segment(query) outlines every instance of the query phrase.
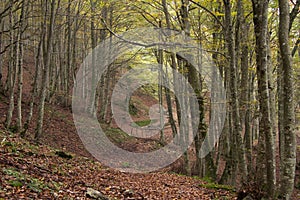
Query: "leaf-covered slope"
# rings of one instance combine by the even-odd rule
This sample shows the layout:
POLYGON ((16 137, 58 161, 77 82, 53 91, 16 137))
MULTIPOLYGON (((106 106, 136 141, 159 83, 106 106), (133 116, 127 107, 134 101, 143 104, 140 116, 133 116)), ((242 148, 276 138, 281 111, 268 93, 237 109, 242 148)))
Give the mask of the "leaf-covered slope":
POLYGON ((10 136, 0 132, 0 199, 88 199, 86 192, 89 187, 99 191, 103 194, 111 199, 210 199, 234 199, 235 194, 225 189, 205 187, 206 182, 193 178, 174 174, 160 173, 138 174, 123 173, 104 167, 99 163, 84 157, 76 156, 65 152, 66 156, 57 150, 41 145, 37 146, 19 138, 10 136))

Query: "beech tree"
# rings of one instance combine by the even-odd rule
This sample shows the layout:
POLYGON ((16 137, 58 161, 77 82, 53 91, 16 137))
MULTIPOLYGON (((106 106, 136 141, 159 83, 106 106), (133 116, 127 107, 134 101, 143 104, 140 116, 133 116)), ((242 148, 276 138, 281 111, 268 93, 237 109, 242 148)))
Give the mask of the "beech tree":
POLYGON ((40 138, 42 134, 43 129, 42 131, 44 117, 45 101, 49 84, 49 71, 51 59, 52 45, 52 40, 54 29, 55 24, 56 0, 52 0, 50 5, 46 5, 44 20, 43 24, 44 28, 47 28, 47 33, 45 39, 44 37, 42 41, 43 55, 43 64, 42 83, 40 91, 40 96, 39 103, 37 124, 35 136, 35 140, 38 141, 40 138), (48 26, 47 25, 47 15, 50 14, 50 22, 48 26))
POLYGON ((267 193, 270 199, 274 198, 275 194, 276 177, 275 172, 276 167, 275 160, 275 153, 274 136, 272 130, 269 99, 270 97, 269 93, 268 80, 268 47, 269 45, 267 37, 268 37, 268 1, 262 0, 252 0, 253 7, 253 11, 254 17, 253 16, 255 34, 256 40, 256 63, 257 67, 258 87, 261 119, 259 125, 260 138, 259 143, 261 143, 259 151, 262 153, 261 158, 257 161, 259 162, 257 165, 258 174, 257 181, 261 180, 263 182, 260 184, 267 186, 267 193), (262 172, 261 176, 258 175, 262 172))
MULTIPOLYGON (((128 0, 124 1, 90 0, 75 1, 67 0, 2 0, 0 4, 0 92, 8 103, 4 124, 7 130, 14 132, 20 132, 21 136, 41 141, 48 132, 45 117, 54 104, 70 111, 72 88, 76 84, 75 75, 80 67, 88 68, 82 64, 85 58, 99 43, 105 41, 106 48, 111 48, 110 36, 122 37, 121 33, 135 28, 148 26, 175 30, 199 44, 197 63, 201 63, 204 55, 213 61, 212 71, 221 75, 226 91, 226 118, 220 138, 206 158, 198 157, 204 139, 209 133, 208 129, 210 120, 212 115, 210 98, 215 95, 214 91, 207 91, 208 87, 204 81, 205 77, 177 52, 169 52, 156 46, 150 50, 141 45, 139 51, 122 56, 109 66, 102 77, 97 77, 97 62, 96 55, 92 56, 93 69, 90 82, 86 80, 88 71, 83 70, 84 84, 92 84, 92 93, 83 88, 83 95, 86 99, 89 113, 98 117, 99 122, 107 127, 113 127, 114 117, 110 108, 112 92, 119 78, 130 69, 148 62, 154 62, 161 65, 158 84, 153 92, 148 93, 156 98, 158 103, 167 108, 171 134, 185 141, 186 133, 190 131, 188 124, 181 124, 181 118, 186 116, 181 110, 193 111, 194 107, 190 102, 191 98, 184 94, 186 88, 179 87, 183 80, 175 73, 170 73, 167 69, 175 70, 187 80, 193 88, 197 97, 199 110, 190 114, 192 119, 199 119, 199 125, 195 134, 195 143, 184 154, 174 167, 177 172, 209 178, 217 182, 234 185, 238 190, 252 193, 252 198, 291 199, 295 185, 296 167, 296 130, 299 108, 299 93, 298 89, 300 73, 299 63, 300 53, 299 11, 300 0, 281 0, 277 1, 259 0, 246 1, 218 0, 213 1, 197 0, 128 0), (162 83, 174 87, 173 93, 166 87, 162 87, 162 83), (36 127, 35 133, 30 133, 31 127, 36 127), (276 176, 276 167, 280 167, 279 174, 276 176), (25 87, 31 91, 25 95, 25 87), (276 155, 281 162, 276 162, 276 155), (27 84, 24 80, 32 81, 27 84), (87 97, 88 92, 92 97, 87 97)), ((164 145, 171 135, 163 129, 156 142, 164 145)), ((212 88, 217 85, 216 80, 212 77, 212 88)), ((163 117, 161 112, 159 121, 163 124, 163 117)))
POLYGON ((279 0, 279 28, 278 32, 279 36, 279 43, 281 59, 282 73, 282 86, 283 104, 281 108, 283 109, 283 121, 281 122, 282 130, 283 131, 279 133, 283 135, 282 136, 283 141, 279 141, 282 143, 280 151, 282 152, 281 157, 281 179, 280 198, 285 199, 290 199, 293 191, 294 185, 295 172, 296 160, 296 143, 295 124, 294 101, 294 94, 293 73, 291 53, 290 49, 289 40, 289 26, 290 22, 289 9, 289 2, 284 0, 279 0))

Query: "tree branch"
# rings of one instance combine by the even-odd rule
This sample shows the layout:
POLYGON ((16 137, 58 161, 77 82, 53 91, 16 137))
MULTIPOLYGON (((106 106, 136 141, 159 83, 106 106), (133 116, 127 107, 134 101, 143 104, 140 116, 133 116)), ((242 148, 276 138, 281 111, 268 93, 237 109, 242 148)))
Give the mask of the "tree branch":
POLYGON ((190 2, 205 10, 207 12, 214 18, 215 18, 216 21, 220 24, 223 29, 225 29, 224 25, 223 24, 215 14, 210 11, 210 10, 198 3, 192 0, 189 0, 190 2))
POLYGON ((291 53, 292 57, 294 57, 299 45, 300 45, 300 37, 299 37, 295 44, 293 49, 291 53))
POLYGON ((289 30, 290 31, 292 27, 294 21, 299 13, 300 4, 300 0, 297 0, 296 4, 294 4, 294 6, 290 14, 289 15, 290 17, 289 30))
POLYGON ((122 41, 127 43, 130 44, 142 47, 147 48, 158 46, 166 46, 173 47, 180 46, 184 48, 191 48, 195 49, 200 47, 197 47, 189 45, 185 45, 179 42, 169 42, 171 43, 165 42, 155 42, 148 44, 134 41, 130 40, 128 40, 117 34, 111 30, 105 21, 101 18, 102 23, 104 24, 106 29, 114 36, 122 41))

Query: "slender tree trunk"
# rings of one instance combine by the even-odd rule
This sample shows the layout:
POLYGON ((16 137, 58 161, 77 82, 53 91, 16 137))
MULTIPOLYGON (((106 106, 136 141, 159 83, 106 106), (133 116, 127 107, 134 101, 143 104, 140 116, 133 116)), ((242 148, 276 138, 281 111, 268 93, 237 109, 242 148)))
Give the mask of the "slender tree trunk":
MULTIPOLYGON (((111 79, 112 73, 113 63, 109 65, 108 64, 107 69, 105 75, 103 78, 102 95, 103 95, 101 104, 101 111, 103 114, 102 119, 103 117, 103 122, 109 123, 110 121, 110 115, 111 111, 110 107, 111 99, 110 91, 111 87, 111 79)), ((107 9, 107 6, 104 6, 101 11, 103 19, 108 22, 108 13, 109 15, 109 28, 112 28, 113 24, 113 11, 111 7, 107 9)), ((106 29, 101 29, 100 36, 100 42, 104 42, 107 36, 106 29)), ((109 51, 111 51, 112 41, 112 36, 113 36, 110 32, 109 46, 108 44, 109 51)), ((104 27, 106 25, 102 24, 103 28, 104 27)))
MULTIPOLYGON (((96 85, 96 73, 95 69, 96 61, 96 56, 94 51, 92 51, 92 78, 91 85, 92 83, 91 90, 91 95, 89 105, 89 112, 91 115, 95 115, 96 114, 95 107, 95 103, 96 97, 95 95, 97 86, 96 85)), ((94 14, 96 7, 96 3, 94 0, 90 0, 90 5, 92 14, 91 19, 91 41, 92 49, 94 49, 96 47, 97 43, 97 41, 95 29, 95 18, 94 14)))
POLYGON ((245 152, 247 163, 247 167, 248 177, 250 178, 249 174, 251 174, 252 170, 252 136, 250 123, 250 109, 251 105, 250 100, 250 86, 251 78, 249 74, 249 49, 248 45, 249 43, 248 39, 249 35, 249 27, 244 16, 244 9, 243 0, 238 0, 238 18, 240 18, 240 27, 238 36, 241 40, 241 53, 239 57, 240 62, 241 74, 241 80, 240 85, 241 89, 240 94, 240 109, 241 123, 244 124, 244 128, 245 132, 244 136, 245 152))
POLYGON ((239 170, 240 175, 242 179, 242 184, 245 180, 246 182, 247 173, 247 169, 245 159, 245 151, 242 137, 241 132, 242 131, 240 123, 239 104, 237 94, 237 80, 236 61, 234 49, 234 44, 231 20, 231 5, 229 0, 224 0, 225 10, 225 24, 227 28, 226 35, 226 41, 228 50, 228 54, 230 59, 230 81, 229 79, 230 86, 230 106, 232 111, 233 129, 234 135, 233 142, 235 141, 234 145, 236 146, 237 150, 237 154, 239 170))
POLYGON ((164 56, 163 51, 162 49, 158 49, 158 61, 159 65, 158 80, 158 89, 159 107, 159 113, 160 117, 159 121, 161 130, 160 131, 160 142, 161 144, 165 144, 165 139, 164 132, 163 127, 162 129, 164 123, 163 116, 163 85, 162 87, 163 81, 163 72, 164 56))
MULTIPOLYGON (((2 70, 3 66, 3 54, 0 54, 0 94, 4 92, 3 84, 2 80, 3 76, 2 70)), ((2 52, 3 40, 3 33, 2 33, 4 29, 4 23, 2 19, 0 19, 1 32, 0 33, 0 52, 2 52)))
MULTIPOLYGON (((186 0, 181 0, 181 28, 186 36, 190 36, 190 29, 189 14, 188 3, 190 3, 186 0)), ((181 79, 179 79, 179 96, 181 104, 180 105, 181 110, 185 112, 189 112, 189 105, 187 102, 189 101, 189 97, 184 94, 186 90, 185 89, 187 88, 184 88, 180 87, 184 81, 182 77, 181 79)), ((187 121, 183 119, 183 123, 180 123, 180 136, 181 140, 183 143, 188 139, 187 137, 189 130, 189 126, 187 121)), ((188 69, 188 67, 189 63, 188 63, 179 56, 177 56, 177 57, 179 68, 181 68, 183 77, 187 77, 185 73, 186 69, 188 69)), ((183 156, 184 160, 185 166, 184 166, 186 174, 189 175, 191 174, 190 161, 188 151, 186 151, 183 156)), ((177 119, 181 121, 181 117, 186 117, 186 113, 179 113, 181 114, 180 118, 177 119)))
POLYGON ((22 5, 21 13, 20 17, 20 21, 19 35, 18 37, 20 41, 19 42, 19 49, 18 66, 18 90, 17 109, 17 130, 20 131, 22 130, 22 103, 23 83, 23 53, 24 45, 23 38, 23 34, 25 31, 26 25, 26 21, 27 10, 25 9, 28 9, 27 0, 23 0, 22 5))
POLYGON ((290 22, 289 13, 289 2, 286 0, 279 0, 279 40, 280 52, 282 63, 282 73, 283 78, 282 85, 283 105, 282 107, 283 111, 282 132, 283 144, 284 149, 281 150, 282 154, 281 163, 281 179, 280 198, 285 199, 290 199, 294 188, 294 183, 296 160, 296 144, 295 123, 294 102, 293 75, 293 71, 290 51, 289 40, 289 26, 290 22))
MULTIPOLYGON (((270 104, 269 99, 270 97, 268 85, 268 47, 269 45, 267 37, 268 31, 268 0, 252 0, 253 11, 254 17, 253 16, 255 34, 256 38, 256 59, 257 71, 258 87, 260 110, 261 118, 259 124, 259 133, 262 137, 262 133, 263 135, 264 143, 262 151, 263 153, 265 150, 265 156, 264 160, 257 160, 257 169, 262 173, 266 172, 266 193, 269 199, 273 199, 275 195, 276 176, 275 173, 276 166, 274 149, 275 149, 274 141, 274 137, 272 129, 271 117, 270 108, 270 104), (264 165, 266 167, 264 170, 264 165)), ((259 174, 256 180, 261 180, 262 178, 259 174)))
MULTIPOLYGON (((267 70, 268 76, 267 74, 268 80, 269 95, 270 113, 270 117, 272 129, 274 140, 274 153, 276 156, 276 150, 275 152, 276 146, 276 138, 277 134, 276 115, 276 103, 275 96, 276 98, 275 89, 275 84, 274 77, 273 73, 274 69, 271 57, 271 48, 269 44, 268 46, 267 53, 268 63, 267 70)), ((267 37, 267 43, 270 44, 271 35, 268 32, 267 37)))
POLYGON ((38 78, 40 73, 40 69, 41 65, 40 66, 41 61, 42 47, 43 38, 45 37, 45 30, 43 27, 43 23, 41 23, 41 27, 42 27, 38 44, 36 51, 35 60, 35 71, 33 85, 31 92, 30 108, 27 119, 25 121, 23 129, 21 133, 21 137, 24 137, 27 131, 32 120, 34 105, 37 93, 38 93, 38 78))
POLYGON ((14 96, 17 73, 17 64, 19 53, 18 54, 19 48, 19 41, 17 37, 16 45, 15 43, 14 45, 15 39, 15 31, 13 26, 14 22, 13 3, 11 0, 10 4, 11 4, 9 13, 10 31, 10 45, 11 43, 10 51, 10 55, 8 69, 7 82, 6 80, 7 89, 9 92, 9 107, 7 112, 6 121, 5 125, 7 129, 10 128, 13 113, 14 109, 14 96))
MULTIPOLYGON (((173 136, 174 138, 177 133, 177 129, 175 121, 173 114, 173 107, 172 105, 170 91, 166 88, 165 90, 167 103, 168 107, 169 121, 171 125, 173 136)), ((167 0, 162 0, 163 12, 164 12, 167 28, 169 29, 171 28, 170 19, 170 15, 168 11, 168 7, 166 1, 167 0)), ((171 67, 174 69, 176 69, 176 59, 174 53, 171 53, 171 67)), ((169 83, 169 81, 167 76, 166 79, 168 85, 169 83)), ((168 77, 168 73, 168 72, 166 69, 166 73, 168 77)))
POLYGON ((69 93, 70 88, 69 84, 71 79, 72 74, 73 75, 71 71, 72 65, 72 28, 71 11, 71 4, 72 4, 71 0, 68 0, 67 14, 66 18, 67 16, 67 68, 66 83, 65 100, 64 104, 67 106, 70 104, 69 101, 69 93))
MULTIPOLYGON (((37 143, 42 135, 42 131, 44 116, 44 108, 48 87, 49 73, 49 69, 51 60, 52 42, 53 33, 54 29, 55 17, 55 12, 56 0, 52 0, 50 8, 51 8, 50 15, 50 22, 48 28, 47 37, 48 38, 43 41, 43 47, 44 67, 42 77, 42 83, 41 88, 39 105, 38 112, 38 118, 36 131, 35 136, 35 141, 36 139, 37 143)), ((44 26, 46 26, 47 18, 45 14, 44 18, 45 16, 44 26)), ((44 13, 48 13, 47 11, 44 13)))
POLYGON ((177 135, 177 129, 175 121, 173 114, 173 108, 171 94, 170 90, 167 88, 170 88, 170 80, 168 72, 168 68, 166 65, 166 76, 164 80, 167 87, 165 87, 165 93, 167 105, 168 110, 169 122, 171 126, 173 138, 177 135))

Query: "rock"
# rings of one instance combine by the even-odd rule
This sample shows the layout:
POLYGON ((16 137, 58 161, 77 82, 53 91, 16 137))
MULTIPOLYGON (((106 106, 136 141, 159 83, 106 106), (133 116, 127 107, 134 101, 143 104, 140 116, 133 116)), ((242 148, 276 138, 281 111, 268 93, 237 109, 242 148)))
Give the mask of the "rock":
POLYGON ((103 200, 109 200, 109 198, 104 195, 100 192, 91 188, 87 188, 86 196, 94 199, 103 200))
POLYGON ((134 194, 133 191, 129 190, 125 190, 123 193, 124 197, 133 197, 134 194))
POLYGON ((54 153, 60 157, 68 159, 72 159, 73 157, 73 156, 62 151, 57 151, 54 153))

